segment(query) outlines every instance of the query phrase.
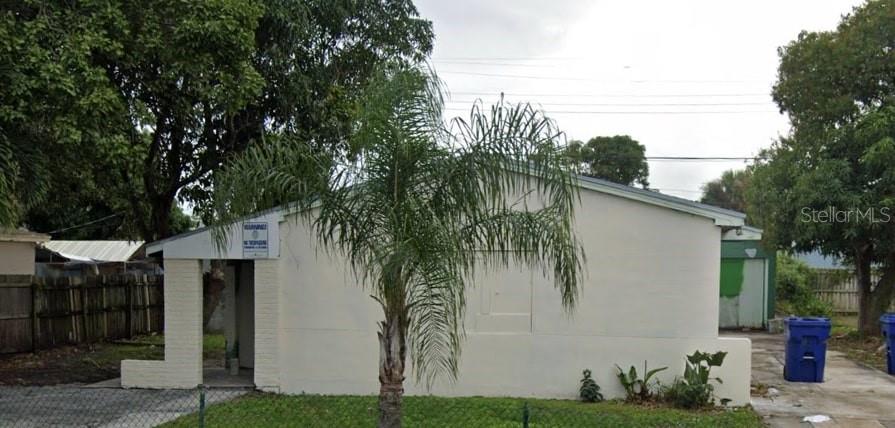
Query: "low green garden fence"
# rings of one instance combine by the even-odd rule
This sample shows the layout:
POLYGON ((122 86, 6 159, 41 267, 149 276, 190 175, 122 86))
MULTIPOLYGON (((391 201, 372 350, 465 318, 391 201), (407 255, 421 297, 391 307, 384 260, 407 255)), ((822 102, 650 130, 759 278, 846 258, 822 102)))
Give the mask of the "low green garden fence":
MULTIPOLYGON (((280 395, 256 392, 249 389, 215 388, 211 389, 165 390, 72 387, 1 387, 0 392, 0 427, 327 427, 376 427, 378 417, 377 396, 362 396, 280 395)), ((690 412, 675 409, 610 402, 591 404, 568 400, 543 400, 509 398, 406 396, 403 403, 403 427, 701 427, 762 427, 759 417, 749 410, 709 410, 690 412)))

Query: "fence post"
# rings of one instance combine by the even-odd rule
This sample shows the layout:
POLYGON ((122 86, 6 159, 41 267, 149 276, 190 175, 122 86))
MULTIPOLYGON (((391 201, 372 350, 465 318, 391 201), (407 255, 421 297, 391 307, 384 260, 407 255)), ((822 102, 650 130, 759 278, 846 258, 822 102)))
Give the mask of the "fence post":
POLYGON ((527 402, 525 402, 523 406, 523 418, 522 420, 523 424, 523 428, 529 428, 530 410, 527 402))
POLYGON ((90 340, 89 328, 88 319, 87 297, 88 291, 86 287, 87 285, 87 281, 82 281, 80 285, 81 317, 82 317, 82 331, 83 335, 82 342, 89 342, 90 340))
POLYGON ((33 277, 30 281, 31 289, 31 318, 32 324, 31 328, 32 348, 32 352, 38 351, 39 339, 38 335, 39 324, 38 309, 37 304, 38 300, 37 296, 38 288, 37 280, 36 282, 33 277))
POLYGON ((125 281, 126 287, 127 310, 126 314, 127 332, 127 337, 132 339, 133 335, 133 292, 132 288, 133 284, 131 281, 125 281))
POLYGON ((199 387, 199 424, 199 428, 205 428, 205 413, 206 391, 204 385, 200 384, 199 387))

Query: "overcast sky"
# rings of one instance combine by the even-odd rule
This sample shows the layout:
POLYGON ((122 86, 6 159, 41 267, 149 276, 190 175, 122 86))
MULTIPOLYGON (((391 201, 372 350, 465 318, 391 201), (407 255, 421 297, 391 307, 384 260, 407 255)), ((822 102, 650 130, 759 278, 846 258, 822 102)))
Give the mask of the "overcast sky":
MULTIPOLYGON (((473 1, 415 0, 422 16, 433 21, 436 37, 433 64, 450 92, 449 114, 464 115, 475 98, 492 104, 503 91, 511 102, 528 101, 539 105, 566 133, 569 139, 586 140, 592 136, 628 134, 646 146, 647 156, 699 156, 752 157, 788 130, 788 120, 778 112, 769 94, 776 76, 777 48, 794 39, 801 30, 817 31, 834 29, 841 16, 862 2, 849 0, 755 0, 747 2, 709 1, 570 1, 501 0, 473 1)), ((650 187, 681 197, 698 200, 700 185, 719 176, 726 169, 745 167, 742 161, 687 162, 650 160, 650 187)))

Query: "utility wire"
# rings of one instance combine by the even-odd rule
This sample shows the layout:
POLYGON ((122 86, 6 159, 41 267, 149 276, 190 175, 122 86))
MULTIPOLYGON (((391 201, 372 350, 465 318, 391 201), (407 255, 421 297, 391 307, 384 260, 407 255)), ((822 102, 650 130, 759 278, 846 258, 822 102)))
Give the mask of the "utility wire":
POLYGON ((84 227, 104 221, 121 215, 120 213, 116 213, 101 218, 84 223, 56 230, 49 232, 49 234, 55 234, 67 231, 84 227))
POLYGON ((746 161, 758 159, 759 158, 754 156, 748 157, 711 157, 707 156, 703 157, 699 156, 647 156, 646 159, 651 160, 686 161, 698 161, 707 160, 734 161, 732 160, 741 161, 746 161))
MULTIPOLYGON (((780 113, 775 110, 741 110, 719 111, 715 110, 703 111, 582 111, 560 110, 548 110, 543 113, 548 115, 559 114, 579 114, 602 115, 673 115, 696 114, 738 114, 761 113, 780 113)), ((468 111, 468 109, 460 108, 449 108, 443 109, 450 111, 468 111)))
MULTIPOLYGON (((625 107, 648 106, 735 106, 758 105, 762 105, 766 106, 773 103, 769 102, 742 102, 720 103, 575 103, 573 102, 569 103, 533 102, 532 104, 551 106, 612 106, 625 107)), ((452 100, 447 103, 469 104, 477 102, 477 100, 462 100, 454 101, 452 100)))
POLYGON ((453 91, 449 91, 449 94, 454 95, 493 96, 499 96, 502 94, 506 96, 523 97, 595 97, 618 98, 677 98, 700 97, 758 97, 756 96, 768 97, 770 93, 700 93, 678 94, 618 94, 596 93, 578 93, 574 94, 568 93, 519 93, 503 92, 499 91, 491 92, 453 91))
MULTIPOLYGON (((456 71, 439 71, 438 74, 453 74, 490 77, 546 80, 584 81, 595 82, 600 80, 590 78, 572 77, 540 76, 511 74, 486 73, 478 72, 456 71)), ((716 84, 723 83, 765 83, 764 81, 756 80, 631 80, 630 83, 712 83, 716 84)), ((614 81, 613 83, 626 83, 624 82, 614 81)))

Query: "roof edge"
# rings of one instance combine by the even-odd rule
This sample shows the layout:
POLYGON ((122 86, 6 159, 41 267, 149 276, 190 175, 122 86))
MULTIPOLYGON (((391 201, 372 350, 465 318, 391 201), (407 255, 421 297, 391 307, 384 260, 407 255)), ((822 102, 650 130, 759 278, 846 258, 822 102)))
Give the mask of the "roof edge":
POLYGON ((685 199, 650 190, 637 188, 601 179, 580 175, 576 175, 579 185, 583 188, 650 204, 678 211, 713 219, 716 225, 721 226, 744 227, 746 215, 743 213, 685 199))

